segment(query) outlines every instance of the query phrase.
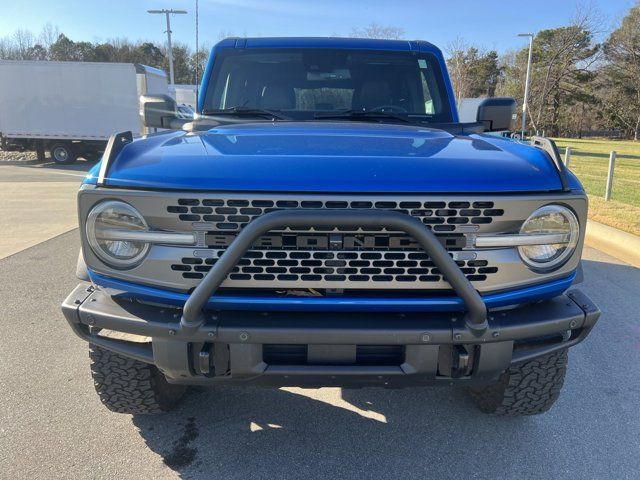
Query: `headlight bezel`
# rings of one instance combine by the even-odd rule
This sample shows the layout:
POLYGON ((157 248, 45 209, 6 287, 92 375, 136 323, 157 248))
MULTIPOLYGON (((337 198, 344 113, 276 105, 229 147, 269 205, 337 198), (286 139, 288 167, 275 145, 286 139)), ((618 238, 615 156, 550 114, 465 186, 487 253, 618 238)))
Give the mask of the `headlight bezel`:
POLYGON ((141 244, 140 251, 134 256, 127 258, 119 258, 110 254, 101 246, 100 241, 96 234, 96 223, 100 215, 110 208, 118 208, 139 220, 143 228, 136 228, 131 230, 145 232, 149 231, 149 227, 144 217, 138 210, 128 203, 122 200, 108 199, 100 202, 94 205, 89 212, 85 225, 85 233, 87 241, 91 250, 97 257, 101 261, 106 265, 112 268, 120 270, 125 270, 133 268, 140 264, 146 257, 150 249, 151 244, 147 242, 128 242, 141 244))
MULTIPOLYGON (((545 215, 554 214, 561 214, 565 219, 569 227, 569 240, 565 243, 552 245, 561 245, 565 248, 560 254, 545 261, 537 261, 525 253, 529 249, 531 249, 536 246, 520 246, 517 248, 519 256, 524 264, 531 270, 537 273, 547 273, 558 270, 570 260, 575 252, 580 240, 580 222, 577 215, 569 206, 556 203, 552 203, 541 206, 533 211, 520 227, 519 233, 525 235, 533 234, 534 232, 525 230, 527 224, 536 219, 545 215)), ((551 233, 546 231, 541 231, 538 233, 551 233)), ((540 245, 537 247, 544 246, 552 246, 550 245, 540 245)))

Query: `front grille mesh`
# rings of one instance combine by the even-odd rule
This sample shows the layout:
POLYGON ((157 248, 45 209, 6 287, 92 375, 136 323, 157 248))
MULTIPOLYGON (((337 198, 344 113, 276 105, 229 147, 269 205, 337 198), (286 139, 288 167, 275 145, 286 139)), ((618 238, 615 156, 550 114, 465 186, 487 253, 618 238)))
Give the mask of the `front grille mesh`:
MULTIPOLYGON (((349 282, 354 284, 395 282, 402 283, 432 283, 443 281, 442 275, 425 253, 419 252, 388 251, 382 252, 358 251, 341 251, 337 252, 323 251, 278 250, 273 251, 250 250, 227 277, 232 281, 281 282, 313 282, 321 284, 333 282, 349 282)), ((225 250, 209 250, 210 258, 185 257, 179 262, 171 265, 172 270, 181 272, 184 279, 201 279, 215 264, 225 250)), ((487 276, 498 272, 497 267, 491 267, 486 260, 457 260, 456 262, 470 281, 485 281, 487 276)))
MULTIPOLYGON (((494 203, 487 201, 474 202, 466 201, 426 201, 398 201, 390 200, 380 201, 356 200, 300 200, 284 199, 278 200, 252 199, 214 199, 180 198, 175 204, 167 207, 167 212, 184 222, 205 222, 211 224, 209 229, 217 231, 238 231, 256 217, 269 212, 284 209, 375 209, 399 211, 417 218, 436 232, 470 231, 468 227, 491 223, 494 217, 499 217, 504 214, 504 210, 494 208, 494 203)), ((299 230, 313 230, 304 228, 299 230)))
MULTIPOLYGON (((384 228, 338 227, 326 225, 311 227, 289 227, 274 231, 254 244, 228 276, 222 286, 231 288, 293 289, 297 288, 362 289, 446 289, 449 285, 424 251, 401 232, 388 231, 384 228)), ((470 282, 483 282, 499 271, 497 267, 469 252, 465 255, 458 255, 465 246, 465 233, 473 233, 506 213, 492 201, 421 199, 411 198, 331 197, 323 199, 317 196, 230 196, 180 197, 166 205, 166 211, 176 223, 204 234, 198 248, 172 262, 169 268, 191 286, 201 280, 217 261, 238 232, 253 219, 269 212, 286 209, 392 210, 413 216, 437 234, 470 282)))

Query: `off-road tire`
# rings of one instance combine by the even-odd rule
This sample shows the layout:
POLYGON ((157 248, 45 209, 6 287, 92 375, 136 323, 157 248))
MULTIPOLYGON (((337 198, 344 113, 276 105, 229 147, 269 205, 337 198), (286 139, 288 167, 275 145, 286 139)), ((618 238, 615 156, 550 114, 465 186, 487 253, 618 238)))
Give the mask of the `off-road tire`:
POLYGON ((94 345, 89 345, 89 356, 91 360, 91 372, 96 390, 103 404, 110 410, 118 413, 139 414, 154 414, 170 410, 176 406, 186 390, 186 386, 169 384, 164 376, 155 366, 125 357, 118 354, 94 345))
POLYGON ((481 412, 509 416, 533 415, 543 413, 549 410, 558 398, 563 385, 568 361, 567 349, 564 349, 511 367, 501 375, 497 383, 485 387, 468 389, 481 412))

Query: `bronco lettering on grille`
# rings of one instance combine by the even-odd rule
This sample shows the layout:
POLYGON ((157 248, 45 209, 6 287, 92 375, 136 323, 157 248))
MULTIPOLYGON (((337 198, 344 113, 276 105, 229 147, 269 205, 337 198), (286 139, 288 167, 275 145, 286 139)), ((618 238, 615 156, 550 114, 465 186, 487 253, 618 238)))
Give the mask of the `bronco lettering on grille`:
MULTIPOLYGON (((392 235, 350 234, 346 235, 334 234, 301 235, 297 234, 275 234, 262 236, 259 240, 254 243, 254 247, 278 249, 283 248, 322 250, 366 250, 380 248, 384 249, 415 250, 421 248, 411 237, 400 235, 392 235)), ((208 234, 205 238, 206 245, 210 247, 223 248, 229 246, 236 236, 232 234, 224 235, 208 234)), ((450 235, 437 237, 448 249, 461 249, 465 247, 466 241, 464 235, 450 235)))

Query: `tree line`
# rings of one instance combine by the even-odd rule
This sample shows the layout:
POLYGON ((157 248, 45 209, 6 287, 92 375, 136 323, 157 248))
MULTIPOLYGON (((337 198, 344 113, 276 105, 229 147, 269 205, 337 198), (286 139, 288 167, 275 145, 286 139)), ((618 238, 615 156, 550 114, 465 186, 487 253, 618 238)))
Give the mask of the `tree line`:
MULTIPOLYGON (((74 41, 50 24, 46 24, 38 36, 26 30, 18 30, 11 35, 0 39, 0 59, 19 60, 40 60, 63 61, 138 63, 169 71, 167 51, 166 45, 145 41, 133 41, 123 38, 100 42, 74 41)), ((172 46, 175 84, 196 84, 196 66, 200 65, 198 71, 202 74, 209 51, 209 46, 201 46, 197 55, 188 45, 173 41, 172 46)))
MULTIPOLYGON (((577 15, 568 25, 536 32, 532 46, 532 63, 527 124, 530 131, 544 132, 551 136, 579 137, 585 134, 615 135, 640 140, 640 2, 638 2, 600 44, 593 39, 602 22, 592 11, 586 10, 577 15)), ((447 64, 457 98, 487 96, 514 96, 522 107, 529 47, 499 55, 494 51, 486 51, 457 39, 447 47, 447 64)))
MULTIPOLYGON (((602 22, 588 9, 584 9, 567 25, 537 32, 533 41, 531 78, 527 124, 530 132, 538 132, 553 136, 612 135, 640 140, 640 0, 605 38, 604 42, 594 41, 602 22)), ((125 38, 101 42, 73 41, 48 23, 38 36, 24 30, 18 30, 12 35, 0 39, 0 59, 115 62, 140 63, 168 70, 167 47, 147 41, 133 42, 125 38)), ((502 54, 467 43, 462 39, 457 39, 445 48, 447 65, 457 100, 467 97, 500 96, 514 97, 522 106, 529 46, 502 54)), ((203 71, 210 48, 202 47, 197 55, 188 45, 177 42, 173 45, 175 82, 189 84, 197 83, 196 70, 203 71)), ((372 24, 362 28, 354 28, 349 35, 359 37, 403 39, 406 34, 402 28, 372 24)))

